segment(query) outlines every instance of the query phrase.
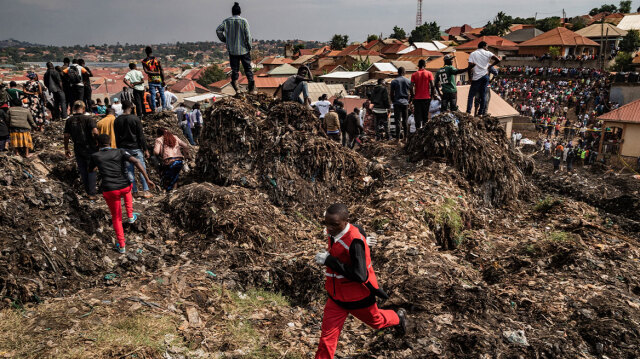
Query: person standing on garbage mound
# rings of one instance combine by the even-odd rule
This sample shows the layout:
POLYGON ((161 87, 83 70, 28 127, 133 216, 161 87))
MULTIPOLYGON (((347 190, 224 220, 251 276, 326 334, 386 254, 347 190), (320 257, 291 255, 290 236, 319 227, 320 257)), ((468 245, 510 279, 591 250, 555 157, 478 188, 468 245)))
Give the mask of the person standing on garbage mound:
POLYGON ((349 213, 347 207, 343 204, 332 204, 325 213, 325 222, 328 238, 328 250, 318 253, 315 258, 317 264, 326 266, 325 281, 325 288, 329 296, 325 305, 322 326, 322 331, 315 359, 333 358, 341 330, 349 313, 374 329, 379 329, 396 326, 399 335, 404 335, 406 331, 406 310, 400 309, 397 313, 392 310, 379 310, 376 301, 376 296, 386 299, 387 295, 378 285, 375 273, 371 262, 370 249, 370 244, 360 232, 357 227, 348 222, 349 213))
POLYGON ((122 198, 125 198, 125 205, 128 221, 131 224, 135 222, 137 218, 137 214, 133 213, 132 194, 132 185, 125 171, 125 164, 128 162, 134 165, 141 172, 150 188, 155 188, 155 184, 150 180, 145 169, 139 161, 133 156, 123 149, 110 148, 111 138, 105 134, 100 134, 98 138, 99 151, 92 153, 90 167, 94 173, 98 169, 102 178, 102 186, 103 196, 109 208, 112 218, 112 223, 116 234, 117 240, 116 249, 121 253, 126 253, 124 232, 122 222, 122 198))

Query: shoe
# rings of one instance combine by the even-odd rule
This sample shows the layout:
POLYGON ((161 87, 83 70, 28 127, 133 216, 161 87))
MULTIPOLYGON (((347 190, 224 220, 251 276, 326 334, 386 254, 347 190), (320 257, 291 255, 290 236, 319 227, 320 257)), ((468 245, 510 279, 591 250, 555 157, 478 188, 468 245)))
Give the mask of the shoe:
POLYGON ((131 224, 135 223, 138 217, 138 214, 137 213, 133 213, 133 217, 132 218, 128 218, 128 223, 131 224))
POLYGON ((152 198, 153 196, 153 194, 152 193, 148 191, 144 191, 142 195, 140 196, 146 199, 152 198))
POLYGON ((256 93, 255 88, 255 81, 249 81, 248 84, 248 91, 250 94, 254 94, 256 93))
POLYGON ((125 254, 126 252, 126 246, 120 247, 119 243, 116 243, 116 247, 117 251, 121 254, 125 254))
POLYGON ((90 201, 96 201, 98 198, 98 196, 96 195, 89 195, 88 198, 90 201))
POLYGON ((139 198, 140 196, 139 192, 132 192, 132 197, 135 198, 139 198))
POLYGON ((239 92, 237 84, 237 81, 231 81, 231 85, 234 90, 237 95, 239 92))
POLYGON ((397 327, 397 334, 400 336, 404 336, 406 333, 406 321, 407 323, 406 314, 406 310, 401 308, 397 312, 400 322, 398 326, 397 327))

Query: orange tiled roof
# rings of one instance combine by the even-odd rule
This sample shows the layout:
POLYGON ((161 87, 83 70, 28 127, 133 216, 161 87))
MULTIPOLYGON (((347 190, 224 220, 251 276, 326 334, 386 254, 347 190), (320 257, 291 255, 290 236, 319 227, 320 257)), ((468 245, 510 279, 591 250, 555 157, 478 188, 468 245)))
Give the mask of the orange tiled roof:
MULTIPOLYGON (((285 82, 289 78, 285 77, 255 77, 254 79, 256 88, 276 88, 285 82)), ((243 79, 239 80, 238 84, 248 84, 248 80, 245 76, 243 79)))
POLYGON ((600 120, 604 120, 616 122, 636 123, 640 123, 640 100, 636 100, 617 109, 602 115, 597 118, 600 120))
POLYGON ((516 47, 519 45, 518 44, 509 40, 496 36, 482 36, 473 40, 458 46, 456 49, 461 50, 473 49, 474 50, 478 48, 478 44, 482 41, 486 42, 488 46, 499 48, 503 48, 516 47))
POLYGON ((562 27, 558 27, 542 34, 534 38, 519 44, 520 47, 537 46, 599 46, 597 43, 572 31, 562 27))

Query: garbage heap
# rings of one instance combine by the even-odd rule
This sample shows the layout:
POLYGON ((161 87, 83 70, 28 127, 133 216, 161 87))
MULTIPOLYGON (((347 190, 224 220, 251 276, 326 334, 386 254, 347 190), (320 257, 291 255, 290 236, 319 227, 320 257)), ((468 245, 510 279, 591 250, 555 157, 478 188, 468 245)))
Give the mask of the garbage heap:
POLYGON ((265 104, 258 101, 245 101, 234 98, 226 98, 216 103, 206 114, 206 125, 201 136, 201 144, 196 161, 196 170, 203 179, 224 186, 233 185, 260 190, 268 195, 274 205, 293 208, 304 202, 304 207, 296 209, 306 213, 316 213, 329 203, 336 200, 348 203, 357 194, 368 193, 381 175, 379 169, 357 153, 329 140, 323 133, 319 121, 310 110, 297 103, 282 103, 272 102, 265 104))
POLYGON ((433 160, 444 159, 446 163, 456 168, 470 181, 474 183, 473 189, 475 193, 484 199, 485 203, 495 206, 501 206, 520 198, 526 197, 531 191, 531 187, 524 176, 533 173, 534 165, 533 160, 526 157, 511 146, 498 119, 491 117, 476 118, 468 114, 460 112, 440 114, 433 117, 409 139, 406 148, 406 152, 409 157, 409 161, 416 162, 423 160, 433 160))

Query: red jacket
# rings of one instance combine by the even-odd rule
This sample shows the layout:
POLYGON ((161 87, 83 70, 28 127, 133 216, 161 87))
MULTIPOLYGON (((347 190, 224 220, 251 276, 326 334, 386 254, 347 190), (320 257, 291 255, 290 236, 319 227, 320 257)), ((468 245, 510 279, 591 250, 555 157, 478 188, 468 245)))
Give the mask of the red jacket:
POLYGON ((371 291, 367 287, 368 283, 375 289, 379 288, 376 276, 372 267, 370 251, 365 239, 355 226, 348 224, 341 235, 334 237, 328 236, 328 253, 342 263, 348 266, 352 265, 349 249, 353 240, 357 238, 362 240, 364 244, 367 273, 367 279, 362 283, 353 281, 336 272, 327 266, 325 276, 326 276, 325 287, 330 297, 341 302, 355 302, 360 301, 372 295, 371 291))

